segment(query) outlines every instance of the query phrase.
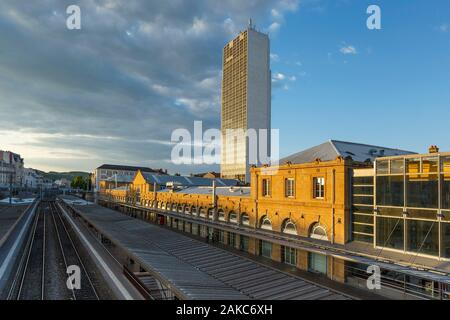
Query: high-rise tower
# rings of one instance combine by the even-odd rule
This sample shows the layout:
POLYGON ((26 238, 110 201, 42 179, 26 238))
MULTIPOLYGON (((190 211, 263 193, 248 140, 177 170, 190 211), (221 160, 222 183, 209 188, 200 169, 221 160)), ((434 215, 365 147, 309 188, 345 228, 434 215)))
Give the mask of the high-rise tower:
MULTIPOLYGON (((267 139, 263 139, 267 152, 270 152, 271 103, 270 45, 268 35, 256 31, 250 22, 247 29, 242 32, 225 46, 223 50, 222 108, 221 113, 222 146, 221 153, 221 176, 225 178, 236 178, 248 182, 250 178, 249 173, 250 165, 254 164, 258 165, 261 163, 251 163, 250 150, 257 150, 258 154, 261 144, 258 140, 257 145, 249 145, 249 140, 245 134, 248 129, 254 129, 258 134, 260 129, 268 130, 267 139), (242 133, 235 129, 243 129, 242 133), (231 134, 230 129, 234 129, 231 134)), ((251 144, 255 144, 255 140, 251 140, 251 144)))

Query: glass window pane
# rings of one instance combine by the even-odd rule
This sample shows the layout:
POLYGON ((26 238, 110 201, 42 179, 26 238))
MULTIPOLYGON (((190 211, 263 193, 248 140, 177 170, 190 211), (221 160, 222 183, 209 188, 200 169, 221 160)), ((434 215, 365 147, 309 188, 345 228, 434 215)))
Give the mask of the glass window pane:
POLYGON ((404 236, 403 227, 404 223, 403 218, 395 218, 377 217, 376 236, 376 240, 377 246, 384 247, 392 248, 400 250, 404 250, 404 243, 403 234, 404 236))
POLYGON ((450 156, 444 156, 446 157, 441 157, 441 171, 442 173, 446 173, 450 174, 450 156))
POLYGON ((406 159, 406 173, 420 173, 420 158, 409 158, 411 159, 406 159))
POLYGON ((438 157, 424 157, 422 160, 422 172, 425 173, 437 173, 438 171, 438 157))
POLYGON ((445 209, 450 209, 450 173, 442 175, 442 207, 445 209))
POLYGON ((439 242, 438 226, 437 222, 428 221, 412 220, 407 220, 407 230, 408 234, 407 238, 408 240, 407 250, 421 253, 425 254, 438 255, 439 251, 438 240, 439 242))
POLYGON ((308 258, 309 256, 308 263, 309 271, 310 271, 323 274, 327 274, 327 259, 326 255, 319 254, 315 253, 309 253, 308 258))
POLYGON ((368 195, 373 195, 373 186, 355 186, 357 187, 353 187, 353 194, 356 194, 361 195, 359 194, 368 195))
POLYGON ((396 206, 404 206, 404 185, 403 176, 378 176, 377 179, 377 185, 376 189, 377 195, 377 205, 396 206))
POLYGON ((396 160, 391 160, 391 173, 394 174, 403 174, 404 172, 404 159, 394 159, 396 160))
POLYGON ((421 175, 414 175, 408 177, 407 186, 407 207, 430 208, 438 208, 438 176, 434 174, 423 174, 421 175))
POLYGON ((378 215, 385 216, 402 217, 403 215, 403 208, 388 208, 378 207, 378 215))
POLYGON ((372 205, 373 205, 373 196, 364 196, 354 195, 352 198, 353 203, 355 204, 372 205))
POLYGON ((373 226, 369 225, 362 224, 358 224, 354 223, 353 226, 353 231, 368 234, 373 234, 373 226))
POLYGON ((443 254, 446 258, 450 258, 450 223, 442 223, 442 242, 443 254))
POLYGON ((373 216, 371 215, 364 215, 354 214, 353 217, 353 222, 361 223, 372 224, 373 224, 373 216))
POLYGON ((376 163, 376 173, 379 174, 388 174, 389 172, 389 160, 377 160, 376 163))
POLYGON ((373 243, 373 236, 366 235, 360 234, 355 234, 357 233, 353 234, 353 240, 356 241, 364 242, 369 243, 373 243))
POLYGON ((353 177, 353 185, 359 185, 357 186, 364 185, 368 185, 372 186, 373 184, 373 177, 371 176, 369 177, 353 177))

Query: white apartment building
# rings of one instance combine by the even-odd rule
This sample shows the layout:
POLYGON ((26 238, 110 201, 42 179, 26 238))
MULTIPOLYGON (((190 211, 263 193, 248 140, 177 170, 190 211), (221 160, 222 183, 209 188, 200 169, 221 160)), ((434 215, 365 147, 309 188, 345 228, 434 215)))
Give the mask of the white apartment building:
POLYGON ((4 151, 0 150, 0 188, 9 188, 11 184, 14 187, 19 187, 23 185, 24 179, 24 159, 18 154, 8 151, 4 151))

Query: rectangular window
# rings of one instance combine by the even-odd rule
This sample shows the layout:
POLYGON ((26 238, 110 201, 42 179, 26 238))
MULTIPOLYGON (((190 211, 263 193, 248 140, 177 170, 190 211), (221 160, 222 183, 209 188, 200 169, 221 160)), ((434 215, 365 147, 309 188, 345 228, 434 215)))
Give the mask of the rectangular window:
POLYGON ((407 193, 407 207, 426 208, 438 208, 438 195, 439 191, 438 180, 438 175, 432 174, 420 174, 418 175, 408 176, 406 189, 407 193))
POLYGON ((272 254, 272 243, 266 241, 260 240, 260 255, 267 258, 271 258, 272 254))
POLYGON ((313 179, 314 191, 314 198, 319 199, 323 199, 325 194, 325 178, 321 177, 317 177, 313 179))
POLYGON ((235 248, 236 244, 236 234, 231 232, 229 232, 228 235, 228 245, 234 248, 235 248))
POLYGON ((218 230, 217 235, 219 243, 224 244, 225 244, 225 232, 222 230, 218 230))
POLYGON ((288 178, 286 179, 285 180, 285 197, 294 197, 295 195, 295 182, 294 178, 288 178))
POLYGON ((285 264, 296 266, 297 260, 297 258, 296 249, 294 248, 282 246, 281 248, 282 260, 285 264))
POLYGON ((408 237, 407 250, 425 254, 435 255, 439 255, 439 226, 437 221, 410 220, 408 218, 407 223, 407 231, 408 237))
POLYGON ((308 270, 311 272, 323 274, 327 275, 327 259, 326 255, 319 254, 310 252, 308 255, 308 270))
POLYGON ((404 250, 404 222, 403 218, 397 218, 377 217, 376 232, 376 242, 377 246, 382 247, 386 247, 400 250, 404 250))
POLYGON ((263 179, 262 182, 262 196, 263 196, 267 197, 271 195, 270 184, 270 180, 268 179, 263 179))
POLYGON ((246 252, 248 252, 249 246, 249 238, 246 236, 241 235, 240 238, 240 250, 246 252))
POLYGON ((377 178, 376 199, 377 205, 394 206, 404 206, 404 180, 403 176, 378 176, 377 178))

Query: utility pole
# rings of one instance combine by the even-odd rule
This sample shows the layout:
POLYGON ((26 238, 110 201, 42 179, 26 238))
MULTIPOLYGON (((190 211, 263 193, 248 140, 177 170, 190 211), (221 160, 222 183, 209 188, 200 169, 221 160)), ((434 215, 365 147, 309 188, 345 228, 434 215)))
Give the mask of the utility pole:
POLYGON ((9 203, 11 206, 12 202, 12 172, 10 172, 9 191, 9 203))

